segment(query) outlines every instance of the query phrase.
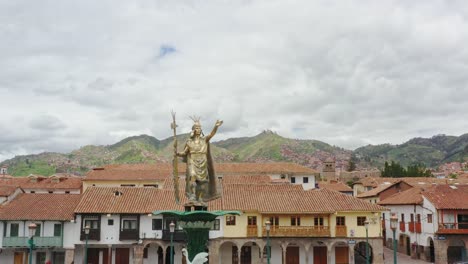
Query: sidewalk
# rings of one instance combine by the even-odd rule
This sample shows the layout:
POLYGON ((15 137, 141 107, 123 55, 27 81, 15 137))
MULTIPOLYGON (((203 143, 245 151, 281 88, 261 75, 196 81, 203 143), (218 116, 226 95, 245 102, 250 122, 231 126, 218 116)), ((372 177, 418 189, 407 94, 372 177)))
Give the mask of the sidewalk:
MULTIPOLYGON (((400 264, 415 264, 420 263, 420 264, 424 263, 428 264, 430 262, 426 262, 421 260, 411 259, 410 256, 403 254, 397 252, 397 263, 400 264)), ((386 247, 384 247, 384 253, 385 259, 384 263, 387 264, 393 264, 393 251, 389 249, 386 247)))

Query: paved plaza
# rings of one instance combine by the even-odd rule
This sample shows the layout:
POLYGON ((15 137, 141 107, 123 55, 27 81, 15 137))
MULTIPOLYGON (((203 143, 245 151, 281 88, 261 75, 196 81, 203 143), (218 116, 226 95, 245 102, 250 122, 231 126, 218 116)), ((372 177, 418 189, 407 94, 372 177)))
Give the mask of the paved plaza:
MULTIPOLYGON (((416 264, 421 263, 419 264, 426 263, 430 263, 424 261, 415 259, 411 259, 410 256, 404 254, 398 253, 397 254, 397 263, 400 264, 416 264)), ((385 264, 393 264, 393 251, 386 247, 384 247, 385 264)))

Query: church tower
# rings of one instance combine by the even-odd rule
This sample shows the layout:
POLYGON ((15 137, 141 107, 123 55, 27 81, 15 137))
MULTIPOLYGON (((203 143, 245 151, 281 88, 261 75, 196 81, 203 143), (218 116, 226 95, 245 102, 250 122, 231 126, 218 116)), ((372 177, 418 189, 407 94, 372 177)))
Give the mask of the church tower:
POLYGON ((323 164, 321 178, 326 181, 328 182, 332 181, 336 181, 336 175, 335 162, 334 158, 329 157, 329 158, 326 159, 323 164))

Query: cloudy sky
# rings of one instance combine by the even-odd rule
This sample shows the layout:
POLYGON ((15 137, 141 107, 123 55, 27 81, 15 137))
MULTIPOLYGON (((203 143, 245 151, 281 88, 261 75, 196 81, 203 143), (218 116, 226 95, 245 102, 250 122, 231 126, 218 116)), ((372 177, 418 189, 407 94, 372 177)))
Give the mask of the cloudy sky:
POLYGON ((428 137, 438 134, 460 135, 468 132, 468 1, 407 0, 395 1, 357 0, 322 1, 301 0, 223 0, 143 0, 139 1, 117 0, 44 1, 0 0, 0 108, 1 114, 0 161, 17 155, 52 151, 67 152, 88 144, 112 144, 130 135, 149 134, 161 140, 170 136, 171 109, 176 111, 180 132, 188 132, 192 122, 189 115, 201 116, 205 130, 210 130, 217 118, 225 121, 214 141, 231 137, 254 136, 267 128, 289 138, 316 139, 351 149, 368 144, 401 143, 413 137, 428 137))

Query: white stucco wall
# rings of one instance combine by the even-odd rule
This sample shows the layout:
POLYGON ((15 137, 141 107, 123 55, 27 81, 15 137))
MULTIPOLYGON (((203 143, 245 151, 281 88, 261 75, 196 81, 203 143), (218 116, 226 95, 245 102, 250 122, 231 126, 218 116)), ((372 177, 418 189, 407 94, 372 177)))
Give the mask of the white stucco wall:
POLYGON ((396 213, 398 217, 398 222, 400 222, 402 212, 405 216, 405 232, 401 232, 398 223, 395 235, 398 241, 400 234, 404 234, 410 237, 410 242, 413 243, 416 241, 418 245, 427 246, 428 242, 428 237, 434 238, 434 232, 436 231, 437 223, 437 214, 435 209, 431 203, 425 198, 422 205, 391 205, 385 206, 391 210, 391 213, 387 212, 385 217, 386 223, 386 230, 387 238, 393 238, 393 232, 390 228, 390 217, 392 213, 396 213), (416 215, 419 214, 421 215, 421 233, 409 232, 409 228, 410 214, 414 214, 414 219, 416 222, 416 215), (427 214, 432 214, 433 223, 428 223, 427 218, 427 214))

